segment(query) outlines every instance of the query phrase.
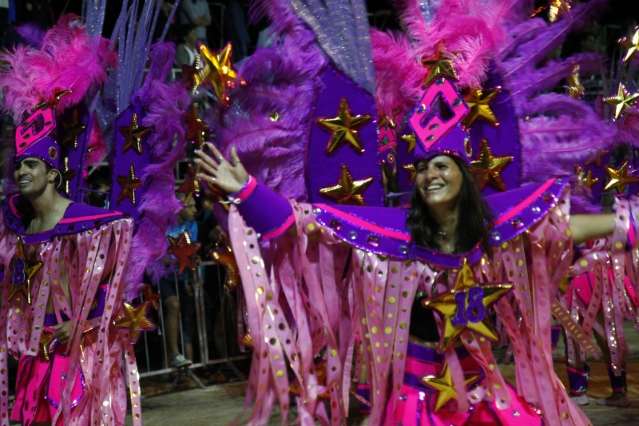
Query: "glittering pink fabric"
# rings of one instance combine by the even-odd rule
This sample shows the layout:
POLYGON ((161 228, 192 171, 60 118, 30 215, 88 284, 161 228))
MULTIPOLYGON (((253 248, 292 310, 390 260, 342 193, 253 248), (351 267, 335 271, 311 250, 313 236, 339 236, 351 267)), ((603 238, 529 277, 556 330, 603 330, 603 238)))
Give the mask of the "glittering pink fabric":
MULTIPOLYGON (((284 236, 272 242, 267 256, 262 255, 257 234, 245 225, 237 211, 232 209, 229 219, 230 236, 241 273, 247 308, 248 325, 253 338, 254 348, 247 402, 254 406, 250 425, 263 425, 277 402, 284 420, 288 415, 292 397, 296 399, 300 424, 314 424, 313 417, 332 424, 342 424, 347 415, 352 376, 366 377, 370 386, 371 408, 369 425, 383 425, 385 412, 394 412, 392 395, 402 389, 412 303, 418 289, 432 295, 451 289, 454 274, 449 274, 447 282, 442 280, 442 271, 424 262, 394 260, 351 247, 334 236, 331 228, 323 228, 315 221, 310 204, 293 204, 297 225, 284 236), (293 395, 288 392, 292 384, 298 391, 293 395)), ((469 332, 463 332, 460 342, 482 368, 485 400, 507 410, 524 401, 542 411, 546 425, 586 425, 590 422, 571 401, 553 368, 550 337, 551 316, 550 305, 556 294, 559 281, 567 273, 573 252, 568 230, 569 206, 566 194, 546 216, 525 234, 494 249, 491 260, 485 259, 473 267, 477 282, 511 282, 515 285, 511 296, 496 303, 495 310, 505 329, 512 346, 516 363, 517 400, 506 384, 493 358, 490 342, 469 332)), ((451 367, 460 412, 464 412, 468 406, 463 377, 455 351, 448 351, 444 358, 451 367)))
MULTIPOLYGON (((0 418, 2 425, 8 425, 7 356, 22 357, 38 357, 45 313, 53 311, 60 323, 64 313, 72 325, 66 356, 68 365, 64 380, 52 380, 65 385, 49 393, 59 398, 59 409, 53 410, 52 421, 55 425, 59 418, 64 418, 64 425, 90 425, 95 424, 124 425, 127 405, 125 377, 131 388, 131 399, 134 410, 134 424, 142 424, 139 412, 139 388, 135 358, 131 358, 129 332, 112 328, 112 321, 123 303, 123 287, 122 276, 131 243, 132 223, 131 219, 121 219, 84 232, 55 238, 37 245, 36 249, 43 266, 32 282, 32 304, 28 305, 25 300, 6 302, 11 282, 9 265, 15 249, 16 236, 10 232, 0 222, 0 258, 5 271, 2 286, 2 307, 0 311, 1 338, 0 343, 0 418), (100 284, 107 284, 104 311, 101 316, 90 321, 87 318, 100 284), (83 395, 78 401, 74 387, 80 375, 84 385, 83 395), (96 329, 89 337, 83 333, 92 326, 96 329)), ((61 375, 63 370, 51 363, 48 374, 61 375)), ((34 386, 27 379, 24 386, 34 386)))

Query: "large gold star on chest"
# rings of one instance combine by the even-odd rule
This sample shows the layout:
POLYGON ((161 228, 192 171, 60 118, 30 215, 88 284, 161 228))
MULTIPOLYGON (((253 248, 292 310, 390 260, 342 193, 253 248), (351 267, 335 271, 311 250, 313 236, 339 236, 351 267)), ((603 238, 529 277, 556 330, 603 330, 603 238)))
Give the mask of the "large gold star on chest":
POLYGON ((476 282, 471 268, 465 260, 462 267, 458 272, 455 285, 452 290, 422 301, 422 306, 435 311, 439 313, 444 323, 441 345, 442 349, 446 350, 454 345, 457 339, 463 332, 468 330, 494 341, 497 340, 497 334, 487 323, 489 316, 488 309, 514 286, 509 283, 500 283, 480 284, 476 282))
POLYGON ((475 177, 480 189, 485 189, 486 185, 490 185, 501 192, 506 190, 505 183, 501 175, 506 166, 513 160, 513 156, 494 156, 487 140, 483 139, 481 142, 480 151, 478 159, 471 162, 471 171, 475 177))
POLYGON ((322 118, 318 119, 318 124, 322 127, 330 132, 331 136, 328 144, 326 150, 328 154, 332 153, 341 145, 345 143, 354 148, 357 152, 362 153, 364 149, 358 133, 361 128, 371 120, 371 116, 368 114, 352 115, 348 102, 346 98, 342 98, 340 102, 338 113, 336 117, 328 118, 322 118))
POLYGON ((339 180, 336 185, 323 188, 319 191, 321 195, 328 197, 340 204, 348 204, 363 205, 364 203, 363 193, 373 180, 372 176, 361 180, 354 180, 346 165, 342 165, 339 180))
POLYGON ((121 135, 124 137, 125 141, 123 145, 123 152, 127 152, 128 150, 133 149, 139 154, 142 154, 142 139, 152 130, 147 127, 143 127, 138 124, 138 117, 137 113, 132 113, 129 126, 124 126, 119 128, 121 135))

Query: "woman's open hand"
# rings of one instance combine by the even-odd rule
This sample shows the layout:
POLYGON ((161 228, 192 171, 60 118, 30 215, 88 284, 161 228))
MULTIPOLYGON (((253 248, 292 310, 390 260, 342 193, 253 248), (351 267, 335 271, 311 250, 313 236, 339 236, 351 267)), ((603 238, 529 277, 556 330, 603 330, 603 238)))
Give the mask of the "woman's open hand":
POLYGON ((233 146, 231 150, 231 162, 227 161, 218 149, 212 143, 207 142, 202 150, 195 150, 196 157, 195 162, 199 167, 197 178, 216 186, 227 193, 234 193, 240 191, 245 185, 249 178, 248 174, 240 161, 235 147, 233 146), (211 156, 205 152, 206 147, 211 152, 211 156))

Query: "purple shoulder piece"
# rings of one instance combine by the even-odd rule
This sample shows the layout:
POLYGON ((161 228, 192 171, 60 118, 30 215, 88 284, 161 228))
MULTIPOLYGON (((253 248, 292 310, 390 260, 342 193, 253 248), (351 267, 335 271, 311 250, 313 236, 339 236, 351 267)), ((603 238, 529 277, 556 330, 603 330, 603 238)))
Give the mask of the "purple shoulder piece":
POLYGON ((272 239, 281 236, 289 227, 295 223, 295 217, 291 206, 287 199, 278 194, 265 185, 259 183, 251 176, 245 186, 239 193, 235 194, 235 198, 239 200, 238 210, 248 225, 261 235, 262 240, 272 239))
POLYGON ((554 178, 541 183, 533 183, 525 185, 517 189, 501 193, 496 193, 486 197, 486 201, 491 208, 495 216, 494 228, 490 235, 490 244, 496 246, 506 241, 513 239, 533 226, 546 216, 548 211, 557 205, 562 194, 567 189, 568 181, 554 178))
MULTIPOLYGON (((410 233, 406 227, 407 210, 400 208, 372 207, 318 204, 314 204, 314 212, 318 223, 330 230, 339 238, 350 245, 374 253, 399 259, 419 260, 435 266, 447 268, 460 268, 464 257, 472 264, 478 262, 483 254, 479 246, 468 252, 457 254, 446 254, 412 244, 410 233)), ((568 183, 558 179, 551 179, 541 184, 530 184, 508 192, 491 195, 485 198, 496 216, 494 228, 490 235, 490 245, 497 245, 514 238, 533 226, 547 214, 557 203, 568 183)))
POLYGON ((58 236, 68 235, 86 231, 90 229, 96 228, 106 223, 127 217, 122 212, 102 209, 81 203, 72 202, 67 208, 63 217, 53 229, 41 233, 33 234, 26 234, 26 228, 22 220, 22 216, 20 210, 21 198, 19 194, 13 194, 4 201, 2 208, 5 223, 7 227, 17 234, 23 237, 25 243, 30 244, 38 243, 49 240, 58 236))

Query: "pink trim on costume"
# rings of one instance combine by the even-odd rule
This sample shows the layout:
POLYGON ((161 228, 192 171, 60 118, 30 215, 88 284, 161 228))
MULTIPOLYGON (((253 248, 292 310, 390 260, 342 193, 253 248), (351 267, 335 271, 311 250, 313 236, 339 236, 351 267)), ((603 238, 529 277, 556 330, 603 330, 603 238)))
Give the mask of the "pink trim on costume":
POLYGON ((71 218, 64 218, 60 220, 59 224, 66 224, 79 222, 84 221, 101 219, 115 216, 123 214, 118 211, 114 211, 102 214, 87 216, 83 216, 71 218))
POLYGON ((551 185, 555 183, 556 179, 554 178, 547 181, 530 195, 518 204, 506 212, 496 219, 495 224, 496 226, 501 224, 509 220, 520 213, 539 197, 542 193, 546 191, 551 185))
POLYGON ((292 213, 282 224, 273 230, 266 233, 262 235, 262 240, 266 240, 278 237, 286 231, 295 221, 295 215, 292 213))
POLYGON ((339 210, 324 204, 314 204, 318 207, 356 226, 372 232, 378 233, 388 237, 408 242, 410 242, 411 238, 409 234, 398 231, 386 229, 374 224, 369 223, 361 219, 339 210))
POLYGON ((257 181, 253 176, 249 176, 249 179, 242 189, 238 192, 235 198, 239 199, 241 203, 242 202, 249 198, 252 193, 253 193, 257 186, 257 181))

